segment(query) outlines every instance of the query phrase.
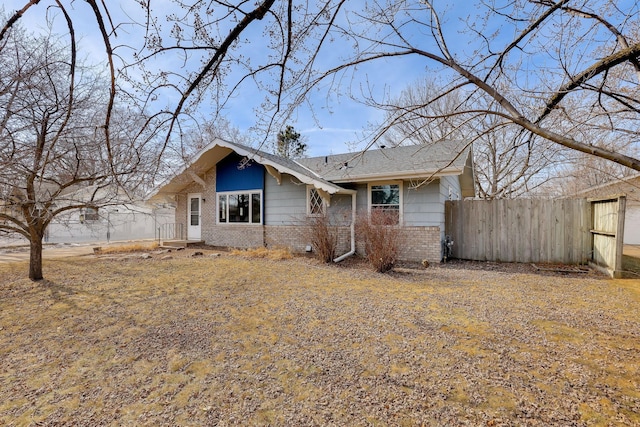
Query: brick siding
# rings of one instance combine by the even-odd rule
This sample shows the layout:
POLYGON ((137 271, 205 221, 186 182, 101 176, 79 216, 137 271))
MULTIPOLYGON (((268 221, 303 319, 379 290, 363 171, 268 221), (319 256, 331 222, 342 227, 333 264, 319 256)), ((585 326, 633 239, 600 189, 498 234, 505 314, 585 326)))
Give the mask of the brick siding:
MULTIPOLYGON (((441 262, 441 247, 440 228, 433 226, 429 227, 417 226, 401 228, 402 242, 398 259, 405 261, 415 261, 419 262, 425 259, 432 263, 441 262)), ((309 234, 309 228, 305 226, 265 226, 265 242, 267 247, 289 247, 293 252, 300 253, 305 251, 306 246, 310 243, 309 234)), ((340 255, 350 250, 350 227, 340 227, 338 231, 338 247, 336 253, 340 255)), ((356 240, 356 249, 358 254, 364 255, 364 245, 362 241, 356 240)))
POLYGON ((260 225, 247 225, 226 224, 213 226, 205 239, 206 243, 217 246, 235 248, 252 248, 264 246, 264 227, 260 225))
POLYGON ((411 227, 403 227, 401 230, 403 243, 400 250, 399 259, 407 261, 421 261, 425 259, 432 263, 436 263, 441 261, 441 238, 440 227, 434 226, 413 226, 411 227))

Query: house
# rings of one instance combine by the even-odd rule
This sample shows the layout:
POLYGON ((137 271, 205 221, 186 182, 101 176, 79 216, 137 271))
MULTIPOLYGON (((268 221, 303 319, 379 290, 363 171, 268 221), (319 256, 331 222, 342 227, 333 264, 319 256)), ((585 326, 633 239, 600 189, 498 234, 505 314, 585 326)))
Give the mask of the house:
POLYGON ((607 183, 585 189, 573 195, 572 197, 591 198, 609 197, 615 195, 626 195, 626 203, 624 229, 624 244, 629 245, 640 245, 640 174, 635 174, 630 176, 613 180, 607 183))
POLYGON ((152 239, 157 237, 159 228, 164 224, 173 222, 175 217, 175 209, 171 204, 154 205, 131 196, 115 185, 97 186, 81 187, 59 199, 58 205, 67 204, 88 203, 87 207, 66 211, 53 218, 46 231, 44 241, 50 243, 71 243, 152 239), (88 201, 95 201, 94 205, 88 201))
MULTIPOLYGON (((43 239, 45 243, 81 243, 103 241, 146 239, 154 239, 158 234, 158 230, 166 223, 173 223, 175 219, 175 210, 173 206, 166 204, 160 206, 148 204, 141 200, 133 200, 115 185, 100 186, 96 185, 84 186, 71 186, 55 196, 51 196, 56 190, 56 186, 43 184, 38 194, 44 202, 54 198, 51 211, 68 206, 79 206, 86 203, 85 207, 71 209, 60 213, 52 218, 45 231, 43 239)), ((0 244, 26 243, 26 238, 16 233, 6 233, 1 235, 0 244)), ((0 205, 0 211, 17 218, 23 218, 18 205, 5 203, 0 205)))
POLYGON ((155 239, 158 235, 160 227, 175 220, 175 210, 171 205, 155 206, 139 201, 135 201, 98 208, 90 207, 70 211, 55 217, 46 229, 44 239, 45 243, 77 243, 155 239))
POLYGON ((324 213, 340 220, 338 252, 347 256, 359 250, 353 230, 356 219, 374 209, 385 209, 396 213, 405 240, 399 256, 403 260, 427 260, 438 263, 441 258, 441 242, 444 232, 444 200, 473 197, 474 185, 471 149, 467 142, 445 141, 433 144, 367 150, 362 152, 292 160, 239 144, 217 139, 197 154, 190 163, 152 192, 148 199, 157 203, 175 203, 177 234, 190 240, 223 247, 286 246, 297 252, 308 250, 309 242, 304 232, 308 218, 324 213))

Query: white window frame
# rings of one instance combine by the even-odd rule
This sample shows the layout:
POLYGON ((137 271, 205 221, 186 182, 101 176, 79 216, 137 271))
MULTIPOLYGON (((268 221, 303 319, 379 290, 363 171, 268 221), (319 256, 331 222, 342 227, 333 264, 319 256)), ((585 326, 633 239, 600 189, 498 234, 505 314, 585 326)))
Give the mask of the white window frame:
POLYGON ((306 198, 306 212, 308 217, 321 217, 325 215, 327 211, 327 203, 320 193, 317 188, 312 185, 307 185, 306 198), (322 202, 322 212, 318 213, 312 213, 311 206, 311 198, 314 190, 322 202))
POLYGON ((264 202, 263 191, 259 189, 252 190, 244 190, 238 191, 218 192, 216 195, 216 224, 227 225, 261 225, 263 220, 264 202), (249 195, 249 222, 229 222, 229 209, 228 196, 233 195, 241 195, 245 194, 249 195), (260 222, 253 222, 253 200, 252 196, 259 193, 260 199, 260 222), (220 220, 220 196, 224 196, 226 199, 225 221, 220 220))
POLYGON ((387 181, 373 182, 368 183, 367 188, 368 212, 370 215, 373 207, 372 198, 372 187, 376 186, 391 185, 398 185, 399 193, 399 214, 398 225, 403 224, 403 208, 404 204, 403 197, 403 181, 399 180, 395 180, 391 181, 387 181))

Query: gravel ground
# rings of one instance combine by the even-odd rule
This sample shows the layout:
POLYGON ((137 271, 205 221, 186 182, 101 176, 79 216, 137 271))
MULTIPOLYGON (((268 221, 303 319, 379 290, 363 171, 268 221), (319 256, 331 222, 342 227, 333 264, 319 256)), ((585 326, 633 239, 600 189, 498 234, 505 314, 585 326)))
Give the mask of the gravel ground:
POLYGON ((356 258, 340 266, 324 266, 309 258, 278 261, 243 259, 204 247, 181 251, 93 256, 72 262, 57 261, 46 265, 47 284, 37 286, 12 274, 10 270, 0 270, 8 282, 0 288, 0 425, 322 425, 535 426, 640 425, 640 360, 640 282, 608 280, 596 273, 540 271, 530 265, 456 262, 424 269, 405 264, 389 275, 375 274, 356 258))

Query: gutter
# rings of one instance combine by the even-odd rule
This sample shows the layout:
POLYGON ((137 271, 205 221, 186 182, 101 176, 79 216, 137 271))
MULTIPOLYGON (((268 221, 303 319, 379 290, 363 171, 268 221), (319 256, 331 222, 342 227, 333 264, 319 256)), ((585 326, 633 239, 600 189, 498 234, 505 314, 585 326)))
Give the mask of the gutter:
POLYGON ((356 218, 356 198, 357 190, 343 190, 343 192, 350 194, 352 198, 352 217, 350 226, 351 246, 351 250, 348 252, 332 260, 335 263, 342 261, 348 257, 354 255, 356 251, 355 226, 356 218))

